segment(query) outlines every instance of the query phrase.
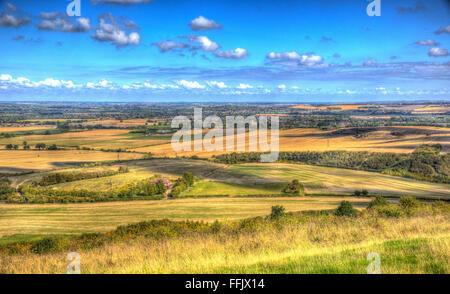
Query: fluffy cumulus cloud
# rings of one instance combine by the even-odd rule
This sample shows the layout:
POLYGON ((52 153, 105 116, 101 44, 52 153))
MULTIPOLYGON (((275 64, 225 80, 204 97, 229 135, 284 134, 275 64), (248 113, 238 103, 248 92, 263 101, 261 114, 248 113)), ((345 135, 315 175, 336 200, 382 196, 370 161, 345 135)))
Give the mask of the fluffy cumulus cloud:
POLYGON ((423 46, 436 46, 439 44, 433 40, 429 39, 425 39, 427 40, 420 40, 416 42, 415 43, 415 44, 423 46))
POLYGON ((191 21, 189 24, 192 30, 197 31, 201 30, 205 30, 220 29, 222 26, 218 23, 217 23, 213 20, 208 19, 202 16, 199 16, 191 21))
POLYGON ((17 28, 26 24, 30 23, 30 19, 27 17, 22 15, 22 14, 18 8, 12 4, 11 3, 7 3, 4 9, 0 14, 0 26, 7 27, 13 27, 17 28))
POLYGON ((76 88, 81 86, 75 84, 71 81, 52 79, 54 78, 47 78, 41 81, 32 81, 26 78, 22 77, 14 78, 8 74, 0 74, 0 84, 2 87, 2 89, 19 88, 34 88, 41 87, 60 88, 64 88, 71 89, 76 88))
POLYGON ((198 36, 192 35, 189 40, 192 42, 195 42, 200 44, 200 48, 205 51, 208 52, 212 52, 216 50, 221 47, 217 44, 218 43, 212 41, 208 38, 205 36, 198 36))
POLYGON ((428 52, 428 55, 432 57, 440 57, 449 56, 448 50, 444 48, 434 47, 435 48, 431 48, 428 52))
POLYGON ((151 44, 159 48, 160 51, 164 53, 165 52, 172 50, 188 48, 189 46, 189 45, 182 43, 169 40, 161 42, 153 43, 151 44))
POLYGON ((98 22, 99 22, 98 26, 95 30, 95 32, 92 36, 92 38, 98 41, 103 42, 108 42, 118 47, 122 47, 130 45, 139 45, 141 38, 138 32, 129 32, 127 35, 126 27, 122 24, 117 21, 115 17, 110 14, 103 14, 99 16, 98 22))
POLYGON ((447 25, 449 26, 439 28, 439 29, 435 31, 435 34, 444 34, 442 33, 450 34, 450 25, 447 25))
POLYGON ((241 83, 235 88, 240 89, 251 89, 254 87, 248 84, 241 83))
POLYGON ((202 85, 196 81, 192 81, 180 80, 175 82, 177 83, 177 84, 187 89, 204 89, 205 87, 206 86, 202 85))
POLYGON ((41 30, 55 31, 64 32, 85 32, 90 30, 90 18, 80 17, 76 19, 77 24, 63 14, 59 12, 41 12, 40 17, 41 15, 42 21, 36 26, 41 30))
POLYGON ((297 52, 293 51, 291 52, 280 52, 282 53, 271 52, 265 56, 269 59, 273 59, 288 60, 300 60, 301 56, 297 52))
POLYGON ((212 81, 208 81, 206 82, 209 87, 213 88, 224 89, 228 88, 228 87, 224 82, 212 81))
POLYGON ((114 89, 115 87, 114 83, 111 82, 106 80, 107 79, 102 79, 96 83, 91 82, 87 82, 85 86, 89 89, 114 89))
POLYGON ((91 0, 91 3, 96 4, 101 3, 119 5, 137 5, 137 4, 153 2, 153 0, 91 0))
POLYGON ((300 54, 294 51, 290 52, 281 52, 279 53, 275 52, 271 52, 265 56, 268 59, 274 60, 289 61, 294 61, 298 62, 298 65, 307 66, 313 66, 322 63, 323 59, 323 57, 309 53, 307 54, 300 54))
POLYGON ((215 56, 223 58, 232 59, 242 59, 247 57, 248 55, 248 51, 245 49, 240 48, 236 48, 235 50, 218 51, 214 53, 215 56))

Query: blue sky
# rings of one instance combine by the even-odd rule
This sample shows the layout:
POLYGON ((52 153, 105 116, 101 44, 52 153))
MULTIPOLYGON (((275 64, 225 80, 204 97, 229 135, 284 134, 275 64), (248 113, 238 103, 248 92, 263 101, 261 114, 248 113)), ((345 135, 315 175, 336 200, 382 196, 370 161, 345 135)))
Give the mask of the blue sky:
POLYGON ((62 0, 42 1, 11 0, 0 2, 0 40, 2 47, 0 62, 0 101, 32 100, 73 101, 120 101, 165 102, 171 101, 252 102, 340 102, 414 100, 450 100, 450 3, 444 0, 420 1, 407 1, 381 0, 381 16, 367 16, 366 7, 372 1, 360 0, 271 1, 263 0, 254 1, 110 0, 81 0, 81 16, 68 17, 65 13, 69 1, 62 0))

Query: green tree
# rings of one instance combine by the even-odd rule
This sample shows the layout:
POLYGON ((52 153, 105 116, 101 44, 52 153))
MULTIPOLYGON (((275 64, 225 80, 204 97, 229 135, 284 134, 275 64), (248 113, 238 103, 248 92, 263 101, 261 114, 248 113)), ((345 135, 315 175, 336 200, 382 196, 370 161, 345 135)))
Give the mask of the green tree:
POLYGON ((163 181, 162 180, 158 180, 156 183, 157 190, 158 194, 160 194, 164 195, 167 190, 167 189, 163 181))
POLYGON ((187 186, 189 187, 193 185, 194 183, 194 178, 192 173, 190 172, 185 172, 183 175, 183 179, 187 186))
POLYGON ((35 146, 35 148, 39 150, 44 149, 46 148, 46 144, 44 143, 37 143, 35 146))

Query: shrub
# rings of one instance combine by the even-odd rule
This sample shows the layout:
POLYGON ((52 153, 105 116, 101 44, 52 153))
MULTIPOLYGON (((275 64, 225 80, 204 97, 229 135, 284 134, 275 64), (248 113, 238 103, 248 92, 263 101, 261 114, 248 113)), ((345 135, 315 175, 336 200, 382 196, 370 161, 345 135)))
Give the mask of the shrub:
POLYGON ((383 205, 385 206, 380 206, 376 207, 376 210, 379 215, 389 217, 399 217, 403 215, 403 211, 401 210, 399 206, 395 205, 383 205))
POLYGON ((272 206, 271 211, 270 218, 273 219, 278 219, 283 216, 285 215, 285 209, 284 207, 280 205, 275 205, 277 206, 272 206))
POLYGON ((399 203, 402 208, 406 210, 408 210, 416 208, 419 206, 419 203, 416 198, 415 198, 411 196, 401 196, 400 199, 399 203))
POLYGON ((351 217, 356 216, 356 209, 354 209, 352 204, 350 202, 346 201, 342 201, 340 205, 336 210, 336 215, 339 216, 349 216, 351 217))
POLYGON ((355 190, 354 193, 355 196, 361 196, 361 191, 357 190, 355 190))
POLYGON ((304 195, 304 188, 302 184, 297 180, 294 180, 286 186, 283 191, 285 193, 299 195, 304 195))
POLYGON ((378 195, 369 203, 368 208, 371 208, 379 206, 384 206, 389 204, 389 202, 382 196, 378 195))
POLYGON ((34 243, 31 249, 33 252, 38 254, 54 252, 61 250, 63 247, 63 242, 62 238, 58 237, 47 237, 49 238, 44 238, 34 243))
POLYGON ((212 232, 217 233, 221 231, 223 227, 223 224, 217 220, 215 220, 213 224, 212 223, 211 228, 212 232))
POLYGON ((361 192, 363 196, 366 196, 370 193, 366 190, 362 190, 361 192))

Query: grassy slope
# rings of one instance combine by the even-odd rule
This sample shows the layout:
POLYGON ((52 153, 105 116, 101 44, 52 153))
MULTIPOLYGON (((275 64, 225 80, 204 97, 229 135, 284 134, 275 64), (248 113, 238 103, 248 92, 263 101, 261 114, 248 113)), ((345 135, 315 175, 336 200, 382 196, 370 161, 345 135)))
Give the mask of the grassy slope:
MULTIPOLYGON (((303 224, 288 224, 278 227, 234 235, 224 233, 216 234, 173 237, 159 240, 151 239, 141 239, 113 244, 89 251, 79 250, 82 262, 81 268, 83 273, 365 273, 369 263, 366 259, 367 253, 376 252, 381 256, 381 272, 386 273, 450 273, 450 228, 448 215, 436 215, 405 218, 387 218, 373 217, 350 219, 331 216, 326 219, 314 218, 303 224)), ((64 253, 40 255, 28 254, 24 255, 6 256, 0 261, 0 272, 11 273, 64 273, 67 265, 64 253)))
MULTIPOLYGON (((63 189, 78 189, 82 188, 99 191, 122 186, 129 182, 133 182, 150 177, 155 174, 162 174, 172 179, 179 177, 186 171, 190 171, 196 176, 202 178, 206 181, 200 181, 183 195, 192 196, 231 195, 230 196, 279 194, 285 184, 293 179, 298 179, 304 184, 306 192, 310 194, 343 194, 350 195, 356 190, 366 189, 371 193, 391 196, 412 195, 418 197, 438 197, 450 199, 450 185, 433 183, 404 178, 385 175, 380 173, 295 164, 282 164, 278 163, 266 164, 241 164, 232 166, 197 160, 173 159, 159 159, 155 160, 147 160, 125 163, 130 169, 129 173, 106 177, 53 185, 53 187, 63 189)), ((36 180, 40 175, 34 174, 12 178, 13 183, 20 183, 28 179, 36 180)), ((117 164, 107 169, 119 168, 117 164)), ((114 156, 116 153, 104 153, 114 156)), ((122 152, 121 157, 127 154, 122 152)))

